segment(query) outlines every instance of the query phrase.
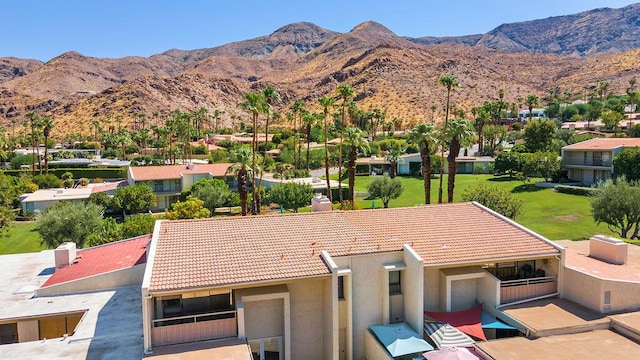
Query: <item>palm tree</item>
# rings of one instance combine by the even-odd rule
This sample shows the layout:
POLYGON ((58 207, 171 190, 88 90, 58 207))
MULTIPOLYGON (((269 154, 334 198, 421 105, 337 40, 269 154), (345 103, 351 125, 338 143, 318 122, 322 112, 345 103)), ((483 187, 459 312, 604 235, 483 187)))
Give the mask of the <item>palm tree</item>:
POLYGON ((42 128, 42 117, 36 113, 32 112, 25 114, 29 120, 30 125, 31 129, 32 151, 32 174, 36 173, 35 172, 35 163, 33 157, 33 149, 36 149, 36 155, 40 174, 42 174, 42 169, 40 156, 39 149, 40 129, 42 128))
POLYGON ((339 195, 340 203, 341 205, 343 201, 342 184, 341 180, 342 178, 342 162, 343 156, 342 156, 344 133, 344 129, 346 122, 347 108, 349 103, 354 96, 354 92, 353 88, 349 85, 344 84, 337 87, 337 90, 342 100, 341 109, 342 107, 340 129, 341 133, 340 138, 339 154, 338 169, 338 189, 339 195))
POLYGON ((358 154, 358 150, 361 150, 365 154, 369 152, 369 145, 364 136, 364 132, 357 127, 347 127, 345 130, 345 137, 344 139, 345 145, 349 147, 348 162, 348 179, 350 200, 353 206, 354 198, 355 176, 356 171, 355 168, 355 163, 358 154))
POLYGON ((377 133, 377 129, 381 121, 385 121, 386 115, 382 110, 378 108, 374 108, 373 111, 372 116, 375 120, 372 125, 372 135, 371 137, 372 141, 375 141, 377 133))
POLYGON ((454 118, 448 125, 446 129, 446 135, 450 143, 450 150, 447 158, 449 171, 448 176, 448 201, 449 203, 453 202, 455 182, 455 178, 457 170, 457 165, 456 158, 460 151, 461 143, 470 141, 469 140, 473 137, 474 133, 473 125, 468 121, 461 118, 454 118))
POLYGON ((242 216, 246 216, 247 214, 248 179, 250 175, 253 176, 252 168, 256 162, 251 160, 254 155, 252 150, 245 146, 236 149, 231 152, 233 158, 234 164, 228 168, 225 175, 230 174, 235 175, 237 180, 237 186, 241 204, 241 210, 242 216))
MULTIPOLYGON (((252 176, 256 175, 256 154, 258 149, 257 144, 257 139, 258 115, 264 111, 265 105, 264 96, 260 93, 249 92, 244 94, 245 102, 237 104, 237 106, 242 109, 251 113, 252 117, 253 129, 252 154, 252 176)), ((258 210, 257 207, 257 192, 260 190, 253 186, 252 189, 252 215, 256 215, 258 210)))
POLYGON ((54 126, 54 125, 53 121, 49 118, 45 116, 44 115, 41 119, 41 121, 42 131, 44 139, 44 146, 45 144, 44 152, 45 174, 48 174, 48 141, 50 134, 51 131, 54 126))
POLYGON ((264 100, 263 109, 263 113, 266 114, 265 133, 264 150, 263 154, 262 164, 260 168, 258 186, 258 199, 256 199, 256 204, 258 209, 262 208, 261 207, 260 189, 262 185, 262 182, 266 159, 266 154, 268 143, 268 138, 269 122, 270 118, 273 113, 273 104, 280 102, 280 96, 275 88, 266 85, 262 92, 262 96, 264 100))
POLYGON ((392 179, 396 177, 397 169, 397 164, 400 158, 400 156, 405 152, 400 148, 401 147, 395 146, 389 149, 385 155, 385 160, 389 162, 390 163, 389 174, 390 178, 392 178, 392 179))
POLYGON ((418 145, 420 149, 421 163, 421 168, 424 184, 424 188, 425 204, 430 204, 431 192, 431 155, 434 149, 437 140, 436 137, 435 126, 431 123, 420 123, 411 129, 409 135, 409 141, 414 144, 418 145))
POLYGON ((435 113, 438 107, 436 104, 432 104, 430 108, 432 112, 431 117, 431 123, 435 123, 435 113))
POLYGON ((305 134, 307 146, 306 151, 306 168, 307 172, 309 171, 310 153, 311 130, 317 119, 319 114, 307 112, 303 114, 302 121, 304 122, 306 130, 306 136, 305 134))
POLYGON ((329 109, 335 106, 335 99, 325 96, 318 99, 319 103, 323 108, 324 122, 323 120, 324 134, 324 141, 325 163, 325 172, 327 188, 328 196, 330 201, 333 202, 332 193, 330 184, 329 169, 330 164, 329 164, 328 141, 328 124, 327 119, 329 115, 329 109))
POLYGON ((300 118, 300 122, 302 122, 302 114, 305 109, 305 104, 302 100, 298 100, 289 108, 293 113, 293 129, 295 134, 293 147, 294 151, 294 159, 296 169, 300 167, 300 155, 295 153, 296 149, 300 147, 296 145, 300 142, 299 132, 297 130, 297 119, 300 118))
MULTIPOLYGON (((478 136, 478 151, 481 155, 483 152, 484 145, 483 134, 483 129, 489 119, 489 114, 485 108, 486 107, 477 107, 472 109, 473 114, 475 119, 475 126, 478 136)), ((488 102, 484 105, 487 106, 488 102)))
POLYGON ((450 97, 452 88, 459 86, 455 77, 451 75, 442 76, 438 81, 439 84, 446 87, 447 91, 446 105, 445 112, 445 122, 443 128, 441 139, 440 177, 439 182, 438 203, 442 203, 442 193, 444 169, 444 155, 445 143, 446 143, 444 138, 445 134, 445 130, 448 126, 448 122, 450 107, 450 97))
POLYGON ((532 119, 532 114, 533 108, 539 104, 539 99, 537 95, 531 94, 529 95, 528 95, 525 101, 525 103, 528 107, 529 111, 529 121, 533 120, 532 119))

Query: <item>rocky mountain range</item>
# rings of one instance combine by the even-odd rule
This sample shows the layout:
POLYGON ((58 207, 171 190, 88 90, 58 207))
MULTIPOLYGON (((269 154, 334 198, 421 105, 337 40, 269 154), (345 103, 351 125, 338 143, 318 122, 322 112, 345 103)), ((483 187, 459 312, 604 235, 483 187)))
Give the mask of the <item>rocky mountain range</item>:
POLYGON ((455 106, 467 109, 497 98, 498 89, 505 89, 505 101, 515 102, 529 94, 545 95, 548 89, 557 88, 577 96, 598 81, 607 81, 611 92, 623 92, 631 78, 640 74, 640 3, 619 9, 598 9, 573 15, 502 25, 486 34, 444 38, 409 38, 398 36, 381 24, 366 21, 346 33, 333 32, 310 23, 288 24, 269 35, 207 49, 187 50, 174 49, 149 57, 128 57, 116 59, 93 58, 74 52, 65 53, 47 62, 12 58, 0 58, 0 121, 6 128, 22 123, 26 112, 35 111, 52 117, 56 123, 53 135, 84 131, 88 135, 92 120, 121 117, 125 124, 137 113, 162 114, 174 109, 190 111, 200 108, 226 111, 222 120, 228 124, 238 117, 249 117, 235 106, 246 91, 256 91, 267 85, 276 86, 284 100, 277 110, 284 113, 295 100, 306 100, 308 108, 318 110, 316 98, 325 95, 334 96, 336 87, 344 82, 355 89, 357 106, 369 111, 376 107, 385 110, 388 118, 399 117, 408 122, 441 117, 445 93, 436 81, 444 74, 455 75, 461 87, 453 92, 455 106), (430 108, 437 104, 435 115, 430 108))

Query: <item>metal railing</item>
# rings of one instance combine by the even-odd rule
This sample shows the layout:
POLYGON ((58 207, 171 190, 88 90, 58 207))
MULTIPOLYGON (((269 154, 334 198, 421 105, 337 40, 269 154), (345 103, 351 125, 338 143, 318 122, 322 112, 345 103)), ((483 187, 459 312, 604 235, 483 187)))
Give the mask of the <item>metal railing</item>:
POLYGON ((513 280, 501 281, 501 287, 523 286, 537 284, 556 282, 556 277, 552 276, 547 276, 545 277, 538 277, 523 279, 513 280))

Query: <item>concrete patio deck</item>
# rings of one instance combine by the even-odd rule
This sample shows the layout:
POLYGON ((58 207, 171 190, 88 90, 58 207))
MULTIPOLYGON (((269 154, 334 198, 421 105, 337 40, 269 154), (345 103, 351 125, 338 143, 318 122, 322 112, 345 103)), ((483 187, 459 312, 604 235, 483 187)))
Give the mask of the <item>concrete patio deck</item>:
POLYGON ((159 347, 155 347, 152 355, 145 356, 145 359, 159 360, 186 360, 209 359, 242 360, 252 360, 252 355, 246 342, 238 339, 226 339, 222 340, 206 341, 201 342, 159 347))

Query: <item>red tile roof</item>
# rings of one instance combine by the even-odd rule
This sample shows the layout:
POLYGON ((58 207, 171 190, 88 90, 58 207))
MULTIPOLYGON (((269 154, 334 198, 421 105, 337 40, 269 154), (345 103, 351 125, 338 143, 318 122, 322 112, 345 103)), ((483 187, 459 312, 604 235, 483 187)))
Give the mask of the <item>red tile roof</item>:
POLYGON ((111 191, 109 190, 114 190, 120 187, 127 186, 128 182, 126 180, 122 180, 124 181, 113 182, 96 185, 91 188, 91 193, 104 192, 111 191))
POLYGON ((191 288, 212 287, 251 282, 322 275, 330 272, 319 254, 325 249, 332 257, 402 250, 402 244, 409 244, 424 260, 426 265, 479 262, 503 259, 556 255, 560 253, 556 247, 473 203, 457 203, 406 208, 348 211, 338 211, 298 214, 192 220, 161 221, 158 236, 154 241, 155 252, 153 256, 149 292, 159 292, 191 288))
POLYGON ((566 146, 562 149, 575 150, 611 150, 621 146, 627 148, 640 147, 640 138, 595 138, 589 140, 566 146))
POLYGON ((186 165, 145 166, 130 167, 130 172, 134 181, 156 180, 169 179, 180 179, 182 175, 189 174, 205 174, 210 173, 215 177, 220 177, 224 176, 228 168, 232 164, 228 163, 219 163, 215 164, 197 164, 189 165, 189 169, 186 165))
POLYGON ((102 245, 77 251, 76 256, 77 261, 71 265, 56 270, 54 274, 44 283, 43 287, 54 285, 130 267, 146 262, 146 246, 151 239, 151 235, 145 235, 102 245))

